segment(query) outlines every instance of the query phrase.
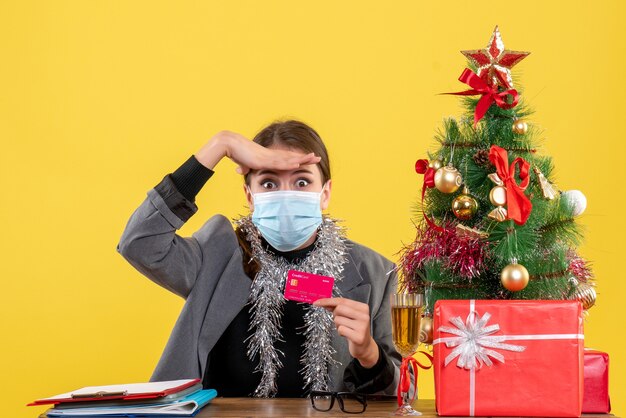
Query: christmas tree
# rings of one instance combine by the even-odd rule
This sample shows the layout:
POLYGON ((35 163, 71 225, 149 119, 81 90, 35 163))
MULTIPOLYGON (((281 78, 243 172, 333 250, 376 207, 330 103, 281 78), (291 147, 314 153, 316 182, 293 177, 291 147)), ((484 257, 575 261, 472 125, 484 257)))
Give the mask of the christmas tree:
POLYGON ((575 252, 582 239, 581 227, 576 218, 586 209, 586 199, 580 191, 559 191, 554 180, 552 159, 538 151, 541 133, 528 117, 531 113, 513 84, 510 70, 530 53, 506 50, 497 26, 485 49, 462 51, 470 63, 458 80, 468 85, 471 89, 451 94, 461 96, 467 112, 461 119, 447 118, 436 135, 438 149, 416 163, 415 170, 423 176, 422 194, 416 212, 416 239, 400 252, 401 290, 424 293, 426 301, 421 338, 423 343, 431 343, 432 309, 438 299, 579 299, 586 311, 594 304, 596 296, 592 275, 588 263, 575 252))

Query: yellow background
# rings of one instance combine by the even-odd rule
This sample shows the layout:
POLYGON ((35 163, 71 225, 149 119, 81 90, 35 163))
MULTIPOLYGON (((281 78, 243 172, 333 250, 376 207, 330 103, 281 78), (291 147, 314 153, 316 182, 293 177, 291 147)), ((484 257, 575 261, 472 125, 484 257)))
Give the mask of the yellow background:
MULTIPOLYGON (((560 188, 584 190, 590 205, 581 220, 588 232, 581 253, 593 262, 600 296, 586 323, 586 345, 611 353, 611 393, 615 414, 626 414, 626 387, 624 249, 624 79, 626 35, 624 2, 540 1, 511 2, 319 1, 311 2, 273 1, 201 2, 17 1, 0 4, 0 149, 1 217, 5 229, 0 243, 2 288, 0 361, 2 416, 34 416, 46 408, 23 406, 34 399, 90 385, 146 381, 153 370, 184 301, 151 282, 131 267, 114 249, 130 216, 152 187, 183 162, 219 130, 229 129, 250 137, 275 118, 294 117, 313 125, 327 142, 331 153, 334 187, 330 213, 345 220, 352 238, 395 260, 402 243, 412 241, 411 207, 417 200, 422 178, 413 172, 414 161, 435 147, 432 138, 443 117, 460 113, 457 98, 436 94, 464 89, 457 79, 466 62, 458 50, 484 47, 496 23, 508 48, 533 52, 515 68, 529 104, 537 111, 530 121, 546 130, 543 152, 554 156, 560 188)), ((245 212, 240 180, 231 161, 225 161, 196 199, 200 210, 178 233, 188 236, 217 211, 231 217, 245 212)), ((421 397, 434 397, 431 372, 421 373, 421 397)))

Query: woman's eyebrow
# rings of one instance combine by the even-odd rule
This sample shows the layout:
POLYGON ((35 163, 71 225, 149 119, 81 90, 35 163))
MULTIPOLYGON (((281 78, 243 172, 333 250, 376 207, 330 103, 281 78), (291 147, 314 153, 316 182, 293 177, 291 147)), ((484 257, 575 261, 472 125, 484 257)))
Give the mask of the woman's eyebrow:
MULTIPOLYGON (((260 170, 257 174, 258 176, 267 175, 267 174, 272 175, 278 176, 278 172, 272 170, 264 169, 260 170)), ((309 169, 305 168, 301 168, 291 173, 292 175, 299 174, 313 174, 313 171, 309 169)))

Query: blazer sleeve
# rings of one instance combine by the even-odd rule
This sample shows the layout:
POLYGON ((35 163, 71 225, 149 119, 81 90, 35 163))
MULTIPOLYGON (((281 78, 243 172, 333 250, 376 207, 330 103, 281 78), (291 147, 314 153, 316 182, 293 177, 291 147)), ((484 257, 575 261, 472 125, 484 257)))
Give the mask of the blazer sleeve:
POLYGON ((167 174, 158 185, 148 191, 146 198, 132 214, 127 223, 116 249, 130 264, 143 274, 161 286, 186 299, 195 283, 203 260, 203 254, 196 233, 189 237, 181 237, 176 232, 198 209, 195 203, 186 199, 177 189, 172 179, 171 174, 167 174))
POLYGON ((379 376, 380 389, 378 393, 388 395, 395 395, 400 375, 400 366, 402 359, 401 355, 397 352, 393 344, 392 334, 391 313, 391 299, 390 295, 396 293, 397 289, 397 273, 394 265, 390 273, 385 289, 380 306, 373 319, 373 337, 386 356, 387 363, 379 376))

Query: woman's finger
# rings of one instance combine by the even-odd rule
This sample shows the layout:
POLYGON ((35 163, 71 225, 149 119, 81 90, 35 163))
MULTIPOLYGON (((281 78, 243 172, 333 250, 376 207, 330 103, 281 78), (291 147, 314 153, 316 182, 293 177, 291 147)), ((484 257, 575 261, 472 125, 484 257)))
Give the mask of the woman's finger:
POLYGON ((281 156, 275 156, 273 160, 272 168, 280 170, 292 170, 297 168, 303 165, 311 164, 315 164, 320 161, 319 157, 315 157, 314 155, 306 156, 299 155, 295 156, 291 156, 284 158, 281 156))
POLYGON ((315 164, 321 161, 321 157, 317 156, 313 153, 309 153, 301 157, 302 158, 300 162, 302 164, 315 164))
POLYGON ((336 327, 345 326, 357 332, 364 333, 366 329, 366 325, 362 321, 356 320, 341 316, 335 316, 334 320, 336 327))
POLYGON ((284 170, 293 170, 299 168, 301 164, 297 160, 293 159, 283 159, 276 157, 271 160, 271 163, 264 167, 265 168, 279 170, 279 171, 284 170))
POLYGON ((346 298, 340 297, 334 297, 330 298, 324 298, 316 300, 312 305, 317 306, 327 307, 333 309, 339 306, 343 305, 364 312, 369 312, 369 306, 365 303, 346 298))
POLYGON ((337 329, 338 334, 345 337, 350 341, 358 346, 364 345, 368 340, 367 336, 361 333, 343 325, 340 325, 337 329))
POLYGON ((369 312, 364 312, 358 309, 356 309, 348 305, 344 304, 339 304, 341 305, 337 305, 333 311, 334 316, 343 316, 351 319, 367 321, 369 322, 369 312))
POLYGON ((292 151, 283 150, 265 149, 264 158, 256 164, 265 168, 273 168, 279 170, 289 170, 297 168, 302 165, 309 164, 316 164, 322 159, 314 154, 315 153, 302 154, 292 151))
POLYGON ((238 174, 245 175, 250 171, 250 168, 247 167, 242 165, 238 165, 236 168, 236 171, 238 174))

